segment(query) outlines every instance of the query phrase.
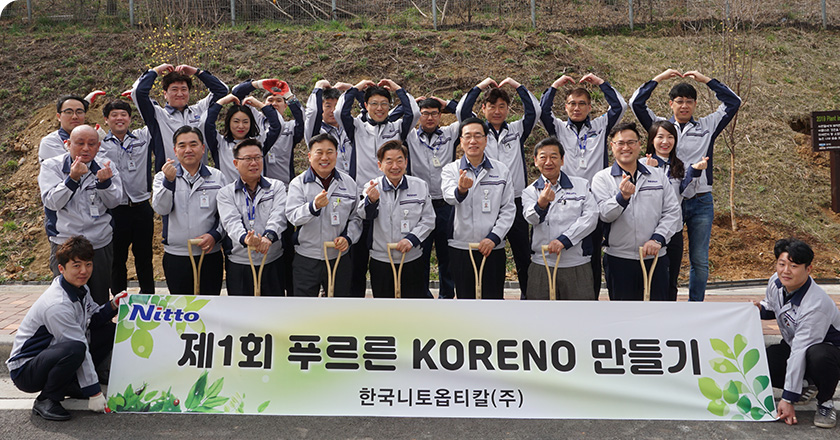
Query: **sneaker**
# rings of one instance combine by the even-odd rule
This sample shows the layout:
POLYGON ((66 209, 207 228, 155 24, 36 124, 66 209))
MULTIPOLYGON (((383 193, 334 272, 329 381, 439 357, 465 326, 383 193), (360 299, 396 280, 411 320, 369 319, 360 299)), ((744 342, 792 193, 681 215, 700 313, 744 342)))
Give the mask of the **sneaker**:
POLYGON ((809 385, 803 389, 800 397, 794 404, 798 405, 805 404, 811 401, 817 394, 818 390, 816 386, 812 385, 809 385))
POLYGON ((814 425, 821 428, 834 428, 836 425, 836 412, 834 408, 828 407, 821 405, 817 405, 817 411, 815 415, 814 421, 814 425))
POLYGON ((46 420, 55 421, 65 421, 70 419, 71 417, 70 413, 61 405, 61 403, 50 399, 38 400, 36 400, 33 406, 33 413, 41 417, 46 420))

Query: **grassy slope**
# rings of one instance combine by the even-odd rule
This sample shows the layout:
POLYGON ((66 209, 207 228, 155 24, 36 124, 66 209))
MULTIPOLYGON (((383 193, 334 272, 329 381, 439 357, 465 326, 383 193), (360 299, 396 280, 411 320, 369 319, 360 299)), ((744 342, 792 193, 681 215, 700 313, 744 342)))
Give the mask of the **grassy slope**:
MULTIPOLYGON (((2 207, 3 237, 0 241, 0 265, 28 265, 39 276, 45 275, 44 249, 48 249, 43 235, 36 184, 37 139, 53 129, 51 102, 60 94, 103 88, 112 97, 125 90, 145 67, 163 62, 188 63, 208 68, 232 85, 243 79, 273 76, 290 81, 299 97, 305 98, 317 78, 355 82, 363 78, 391 77, 416 96, 432 94, 445 98, 457 96, 488 75, 500 80, 511 75, 538 95, 562 72, 578 77, 591 70, 612 82, 628 100, 635 88, 668 66, 683 70, 697 69, 715 76, 710 69, 715 39, 704 33, 650 30, 628 35, 573 36, 512 30, 503 33, 492 30, 435 32, 407 29, 370 30, 339 27, 254 27, 196 32, 169 30, 146 31, 98 28, 92 29, 64 25, 49 29, 4 27, 4 43, 0 49, 0 191, 4 194, 2 207)), ((839 60, 828 55, 840 40, 838 32, 804 32, 792 29, 766 29, 748 35, 754 60, 753 90, 740 115, 740 143, 736 166, 736 211, 747 224, 764 230, 756 236, 716 232, 713 255, 744 254, 742 260, 712 259, 716 269, 727 278, 748 278, 767 271, 767 258, 756 254, 771 247, 766 241, 782 234, 797 233, 815 241, 826 262, 835 262, 839 256, 840 220, 830 211, 829 178, 826 153, 815 155, 800 146, 807 139, 790 128, 789 122, 813 111, 837 108, 840 98, 831 74, 838 71, 839 60)), ((716 211, 727 212, 729 164, 726 147, 720 141, 716 150, 716 211)), ((664 114, 668 83, 656 91, 651 103, 658 114, 664 114)), ((598 93, 593 110, 600 115, 606 105, 598 93)), ((703 114, 712 110, 707 95, 697 110, 703 114)), ((88 121, 102 122, 99 102, 88 121)), ((836 276, 835 270, 824 263, 822 276, 836 276)), ((531 145, 545 133, 539 128, 531 138, 531 145)))

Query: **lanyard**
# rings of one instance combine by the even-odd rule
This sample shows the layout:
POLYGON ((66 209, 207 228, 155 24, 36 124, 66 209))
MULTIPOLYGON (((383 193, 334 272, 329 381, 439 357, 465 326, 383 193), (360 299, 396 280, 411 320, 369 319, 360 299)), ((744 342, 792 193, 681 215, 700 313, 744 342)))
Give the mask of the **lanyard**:
MULTIPOLYGON (((436 158, 443 142, 443 138, 442 134, 438 136, 437 140, 435 141, 433 146, 428 144, 423 140, 423 135, 426 133, 421 129, 417 129, 418 138, 419 142, 427 148, 433 151, 433 154, 436 158)), ((431 138, 431 136, 428 137, 431 138)))
POLYGON ((588 133, 587 131, 584 135, 582 141, 579 136, 578 139, 578 146, 581 153, 581 155, 585 155, 586 149, 586 145, 588 137, 588 133))
POLYGON ((346 148, 344 144, 341 139, 341 135, 343 130, 339 127, 334 127, 326 123, 322 122, 322 129, 329 134, 333 135, 339 145, 338 147, 343 156, 346 158, 346 148))
POLYGON ((256 204, 251 199, 249 194, 246 186, 242 188, 245 195, 246 207, 248 218, 250 230, 254 229, 255 220, 256 216, 256 204))

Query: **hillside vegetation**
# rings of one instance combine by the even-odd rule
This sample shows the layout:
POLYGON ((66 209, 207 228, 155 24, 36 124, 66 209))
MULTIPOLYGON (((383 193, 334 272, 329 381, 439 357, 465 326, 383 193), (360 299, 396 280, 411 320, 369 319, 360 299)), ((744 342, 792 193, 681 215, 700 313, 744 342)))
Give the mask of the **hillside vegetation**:
MULTIPOLYGON (((37 146, 41 137, 56 129, 54 102, 59 95, 101 89, 107 92, 87 115, 89 123, 102 123, 101 106, 131 85, 144 69, 161 63, 190 64, 210 70, 231 86, 248 78, 276 77, 288 81, 303 102, 318 78, 355 83, 362 79, 391 78, 415 96, 459 97, 488 75, 499 81, 511 75, 538 96, 562 73, 578 78, 591 71, 611 82, 628 99, 639 86, 666 68, 700 71, 716 78, 721 74, 714 66, 721 57, 721 31, 671 28, 581 35, 495 29, 435 32, 423 30, 350 28, 333 24, 305 27, 253 26, 207 30, 106 28, 64 24, 29 28, 4 26, 4 43, 0 48, 0 219, 0 279, 29 280, 46 278, 49 247, 42 225, 43 213, 37 186, 37 146)), ((727 147, 719 139, 715 154, 715 198, 717 217, 711 245, 712 281, 767 277, 772 269, 772 241, 783 236, 796 235, 811 241, 817 251, 816 276, 836 278, 840 272, 840 217, 830 211, 828 154, 811 154, 807 123, 811 111, 840 108, 840 87, 833 78, 840 68, 840 59, 831 55, 840 42, 839 32, 768 28, 737 35, 740 57, 752 58, 752 90, 739 115, 735 199, 740 231, 729 231, 729 160, 727 147)), ((669 82, 657 88, 650 104, 658 114, 666 114, 669 82)), ((702 86, 698 114, 706 114, 718 105, 702 86)), ((600 115, 607 107, 600 93, 594 93, 593 112, 600 115)), ((541 127, 531 135, 529 146, 545 136, 541 127)), ((512 117, 521 115, 521 105, 516 103, 512 117)), ((303 146, 298 149, 299 165, 304 162, 303 146)), ((635 120, 629 110, 623 120, 635 120)), ((143 125, 137 113, 134 125, 143 125)))

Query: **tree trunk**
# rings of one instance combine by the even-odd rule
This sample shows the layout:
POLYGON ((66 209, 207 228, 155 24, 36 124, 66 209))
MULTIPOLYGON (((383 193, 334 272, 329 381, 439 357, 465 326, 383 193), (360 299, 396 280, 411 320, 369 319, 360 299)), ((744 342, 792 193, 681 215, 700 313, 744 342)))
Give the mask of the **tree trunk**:
POLYGON ((729 199, 729 203, 731 223, 731 227, 733 231, 738 231, 735 213, 734 190, 735 192, 735 155, 734 151, 730 151, 730 178, 729 199))

